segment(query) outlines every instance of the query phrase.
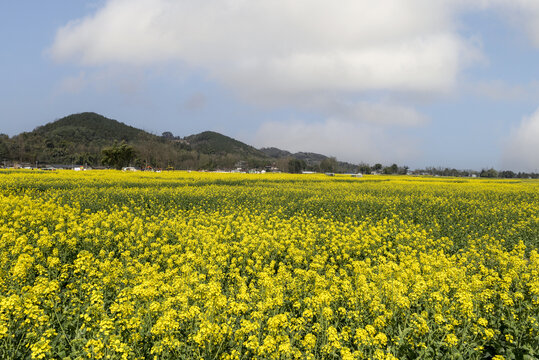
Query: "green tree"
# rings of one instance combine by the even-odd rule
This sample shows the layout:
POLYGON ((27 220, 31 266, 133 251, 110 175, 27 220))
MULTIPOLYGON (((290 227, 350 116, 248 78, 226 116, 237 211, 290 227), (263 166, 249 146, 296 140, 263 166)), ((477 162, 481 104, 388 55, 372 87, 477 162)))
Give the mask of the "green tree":
POLYGON ((125 166, 128 166, 135 157, 135 151, 133 147, 124 142, 119 145, 116 141, 112 147, 107 147, 102 149, 102 162, 104 165, 111 166, 117 169, 120 169, 125 166))
POLYGON ((166 139, 170 139, 168 140, 174 139, 174 137, 173 133, 169 131, 164 131, 166 132, 163 132, 161 136, 166 139))
POLYGON ((398 169, 398 173, 401 175, 406 175, 408 173, 409 167, 407 166, 402 166, 404 167, 399 167, 398 169))
POLYGON ((483 169, 480 174, 480 177, 493 178, 494 178, 498 177, 498 173, 495 169, 491 168, 492 169, 483 169))
POLYGON ((321 161, 320 166, 320 170, 323 172, 335 172, 337 169, 337 161, 335 157, 329 157, 331 158, 326 158, 321 161))
POLYGON ((505 178, 515 178, 516 176, 516 174, 512 171, 508 170, 504 170, 506 171, 501 171, 499 174, 500 177, 505 178))
POLYGON ((9 146, 8 148, 9 137, 5 134, 0 134, 0 161, 2 161, 8 158, 9 158, 9 146))
POLYGON ((384 174, 397 174, 399 169, 397 164, 391 164, 393 165, 384 168, 383 171, 384 174))
POLYGON ((305 161, 298 159, 290 159, 288 162, 288 172, 291 173, 300 173, 304 170, 306 165, 305 161))
POLYGON ((371 172, 371 167, 367 164, 361 163, 358 168, 361 173, 364 174, 370 174, 371 172))

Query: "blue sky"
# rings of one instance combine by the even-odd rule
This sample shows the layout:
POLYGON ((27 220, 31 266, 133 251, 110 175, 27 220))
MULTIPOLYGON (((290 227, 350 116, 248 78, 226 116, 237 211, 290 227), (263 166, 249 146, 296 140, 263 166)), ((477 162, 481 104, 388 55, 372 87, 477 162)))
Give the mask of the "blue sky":
POLYGON ((258 147, 275 146, 288 150, 320 152, 346 161, 406 165, 415 168, 431 166, 479 169, 488 167, 539 172, 539 2, 527 0, 483 0, 475 2, 460 0, 340 0, 300 0, 292 2, 285 0, 117 0, 83 1, 53 0, 49 1, 4 1, 0 3, 0 39, 2 43, 0 61, 0 131, 11 136, 75 112, 92 111, 157 134, 168 130, 181 137, 206 130, 218 131, 258 147))

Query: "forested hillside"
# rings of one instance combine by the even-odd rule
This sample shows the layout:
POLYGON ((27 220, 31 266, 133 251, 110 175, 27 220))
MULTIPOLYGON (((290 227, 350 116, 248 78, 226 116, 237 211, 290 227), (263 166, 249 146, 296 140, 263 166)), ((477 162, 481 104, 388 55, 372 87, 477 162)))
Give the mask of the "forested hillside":
POLYGON ((266 159, 269 165, 272 160, 252 147, 220 134, 209 132, 191 136, 186 139, 172 137, 158 136, 95 113, 88 112, 71 115, 39 127, 30 132, 24 132, 11 138, 4 135, 0 137, 0 156, 3 161, 12 163, 49 164, 76 164, 92 166, 102 166, 103 150, 116 144, 126 143, 134 149, 134 156, 130 165, 141 167, 149 166, 163 168, 192 169, 214 169, 219 167, 232 168, 240 160, 250 161, 266 159))
POLYGON ((321 170, 342 171, 351 169, 354 165, 338 162, 323 155, 310 153, 300 153, 292 154, 287 151, 274 148, 260 150, 227 136, 210 131, 184 137, 174 136, 170 131, 159 136, 91 112, 70 115, 39 127, 29 132, 24 132, 11 138, 6 135, 0 135, 0 160, 7 164, 26 163, 34 165, 55 164, 98 166, 105 165, 103 151, 125 143, 133 150, 129 165, 140 167, 150 167, 200 170, 231 169, 239 167, 263 169, 267 167, 277 167, 286 172, 290 168, 320 171, 320 164, 324 165, 324 161, 330 165, 321 170), (291 163, 292 160, 300 163, 291 163))

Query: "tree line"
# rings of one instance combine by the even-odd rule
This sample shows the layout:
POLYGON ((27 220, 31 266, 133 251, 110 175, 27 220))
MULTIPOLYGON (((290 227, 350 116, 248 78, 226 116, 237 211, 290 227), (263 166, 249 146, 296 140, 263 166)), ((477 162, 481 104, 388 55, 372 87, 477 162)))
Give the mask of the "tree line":
POLYGON ((539 174, 534 172, 516 172, 509 170, 482 169, 481 171, 467 170, 460 170, 453 168, 429 167, 411 171, 408 166, 393 164, 385 166, 379 163, 371 165, 363 162, 357 165, 338 161, 335 157, 325 157, 321 160, 309 161, 292 157, 274 158, 265 158, 237 153, 220 153, 208 151, 205 153, 192 148, 189 144, 169 132, 164 132, 161 137, 154 137, 133 143, 114 141, 113 145, 105 145, 100 141, 85 143, 75 136, 75 141, 68 141, 59 137, 48 137, 39 141, 30 133, 24 133, 12 138, 4 134, 0 134, 0 159, 5 167, 13 163, 45 164, 75 164, 93 167, 104 166, 119 169, 126 166, 141 168, 151 167, 165 169, 194 170, 223 170, 236 169, 240 163, 243 170, 251 169, 262 170, 276 167, 280 172, 299 173, 306 171, 326 173, 353 173, 395 175, 400 174, 463 177, 504 178, 539 178, 539 174))

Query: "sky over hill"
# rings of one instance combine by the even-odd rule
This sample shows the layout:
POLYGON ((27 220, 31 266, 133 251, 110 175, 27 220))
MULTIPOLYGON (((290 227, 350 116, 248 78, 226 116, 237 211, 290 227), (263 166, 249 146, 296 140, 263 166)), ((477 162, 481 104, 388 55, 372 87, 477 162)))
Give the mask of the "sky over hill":
POLYGON ((94 111, 157 134, 167 130, 181 136, 208 130, 218 131, 259 147, 274 146, 292 151, 309 151, 333 155, 350 162, 397 163, 413 167, 436 166, 464 168, 495 168, 530 171, 539 171, 539 18, 539 2, 528 0, 381 0, 376 2, 365 0, 261 0, 257 1, 219 0, 115 0, 81 1, 58 0, 52 1, 4 1, 0 3, 0 38, 2 45, 0 60, 0 132, 13 135, 72 113, 94 111))

